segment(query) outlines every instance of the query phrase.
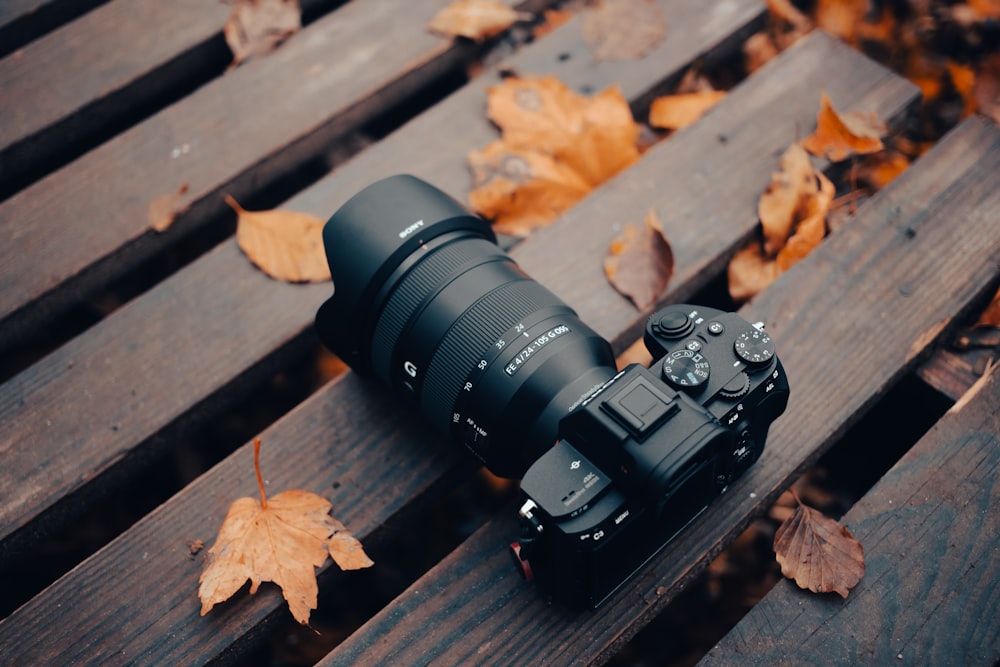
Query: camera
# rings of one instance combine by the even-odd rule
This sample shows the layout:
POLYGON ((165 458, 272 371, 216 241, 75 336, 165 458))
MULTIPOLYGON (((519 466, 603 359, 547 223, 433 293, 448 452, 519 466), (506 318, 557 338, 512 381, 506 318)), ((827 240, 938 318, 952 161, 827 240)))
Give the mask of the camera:
POLYGON ((521 479, 520 534, 510 548, 517 569, 560 601, 574 607, 597 608, 760 457, 770 425, 786 408, 789 386, 772 341, 760 324, 752 325, 734 313, 693 305, 672 305, 653 314, 646 323, 644 340, 655 361, 648 369, 635 363, 619 371, 610 344, 583 322, 564 302, 523 272, 498 245, 490 225, 444 193, 414 176, 396 175, 374 183, 349 199, 324 226, 323 239, 335 291, 317 312, 316 327, 322 342, 362 376, 372 377, 412 397, 435 428, 466 447, 495 475, 521 479))

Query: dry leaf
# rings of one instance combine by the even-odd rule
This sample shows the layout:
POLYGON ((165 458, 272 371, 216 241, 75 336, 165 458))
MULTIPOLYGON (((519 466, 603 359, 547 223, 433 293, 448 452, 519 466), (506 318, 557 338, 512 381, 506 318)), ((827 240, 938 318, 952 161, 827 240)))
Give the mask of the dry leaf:
POLYGON ((559 27, 571 19, 575 15, 572 11, 553 9, 546 9, 544 12, 544 23, 534 28, 532 32, 532 37, 536 40, 540 39, 544 36, 553 32, 559 27))
POLYGON ((808 30, 811 26, 811 22, 807 16, 794 6, 790 0, 767 0, 767 4, 770 15, 775 17, 789 24, 795 28, 803 30, 808 30))
POLYGON ((489 90, 488 114, 501 130, 503 139, 468 155, 475 188, 469 195, 470 205, 481 215, 494 220, 498 230, 509 234, 524 235, 536 227, 548 223, 598 185, 640 158, 637 144, 640 128, 634 121, 628 104, 617 88, 612 87, 591 98, 577 95, 554 77, 523 79, 510 77, 489 90))
POLYGON ((612 242, 604 262, 605 275, 613 287, 620 293, 630 299, 638 309, 643 310, 654 304, 667 285, 674 269, 673 251, 663 233, 662 226, 654 211, 650 210, 642 227, 631 224, 626 225, 623 233, 612 242))
POLYGON ((989 326, 1000 327, 1000 290, 998 290, 991 302, 984 311, 974 326, 989 326))
POLYGON ((836 592, 846 599, 850 589, 860 581, 865 571, 864 553, 861 545, 846 527, 816 510, 803 505, 800 500, 794 514, 779 527, 775 535, 774 550, 784 576, 793 580, 802 588, 821 593, 836 592))
POLYGON ((765 31, 761 31, 748 38, 744 43, 742 48, 745 66, 748 74, 756 71, 768 62, 778 55, 779 51, 770 34, 765 31))
POLYGON ((491 0, 456 0, 437 13, 428 26, 431 31, 448 36, 459 36, 478 41, 486 39, 502 32, 518 21, 532 19, 531 15, 518 12, 502 2, 491 0))
POLYGON ((582 35, 595 60, 626 60, 642 58, 658 46, 666 32, 666 21, 659 5, 651 0, 603 0, 600 4, 584 14, 581 27, 582 35))
POLYGON ((797 144, 793 144, 783 155, 768 187, 759 199, 758 209, 764 240, 754 240, 734 255, 727 269, 730 295, 739 303, 751 298, 769 285, 783 272, 807 255, 820 244, 827 232, 826 219, 835 196, 835 186, 824 174, 814 171, 807 153, 797 144))
POLYGON ((213 606, 230 598, 249 580, 251 594, 255 593, 262 581, 271 581, 279 586, 293 616, 300 624, 307 624, 311 610, 316 609, 318 589, 314 569, 324 563, 329 554, 342 569, 360 569, 373 565, 357 540, 346 531, 341 523, 329 515, 331 504, 325 498, 303 490, 288 490, 267 499, 259 466, 260 439, 254 439, 254 459, 261 499, 242 497, 232 503, 214 544, 208 551, 208 559, 199 581, 199 598, 202 602, 201 615, 205 615, 213 606))
POLYGON ((776 262, 765 257, 763 251, 760 240, 754 239, 750 244, 736 252, 730 261, 727 270, 728 289, 733 300, 740 303, 749 299, 762 291, 776 279, 779 273, 779 269, 776 262))
POLYGON ((315 216, 306 213, 278 210, 247 212, 228 194, 224 200, 238 213, 237 242, 240 248, 255 265, 272 278, 292 282, 319 282, 330 280, 331 276, 323 246, 322 235, 323 221, 315 216))
POLYGON ((537 227, 547 224, 582 198, 591 190, 591 186, 572 170, 549 155, 528 151, 520 152, 507 146, 506 142, 496 141, 483 150, 469 153, 468 158, 476 187, 469 195, 469 203, 479 214, 494 221, 494 226, 499 233, 524 236, 537 227))
POLYGON ((795 232, 788 240, 784 247, 779 250, 776 259, 779 270, 783 272, 813 251, 822 241, 826 234, 826 216, 834 199, 835 188, 832 182, 822 173, 816 173, 819 184, 818 191, 807 201, 803 213, 803 217, 796 226, 795 232))
POLYGON ((301 12, 297 0, 237 0, 224 27, 225 38, 234 56, 233 67, 250 58, 268 54, 290 36, 301 29, 301 12))
POLYGON ((148 210, 148 219, 150 227, 157 232, 164 232, 172 225, 177 216, 187 210, 189 204, 183 201, 185 196, 189 189, 189 183, 183 183, 176 192, 159 196, 150 203, 148 210))
POLYGON ((862 24, 869 11, 869 0, 818 0, 814 12, 816 23, 826 31, 848 42, 856 43, 856 34, 858 26, 862 24))
POLYGON ((854 154, 863 154, 874 153, 884 148, 881 138, 889 131, 886 126, 873 112, 869 114, 855 112, 840 114, 835 110, 828 96, 823 92, 821 100, 821 107, 817 117, 817 127, 815 132, 801 142, 804 148, 812 154, 837 162, 841 161, 854 154))
POLYGON ((996 123, 1000 124, 1000 53, 995 53, 982 59, 977 69, 975 81, 972 87, 972 96, 979 112, 989 117, 996 123))
POLYGON ((762 225, 765 240, 764 249, 768 256, 773 257, 784 246, 809 199, 819 191, 819 183, 807 153, 796 143, 788 148, 779 161, 779 169, 772 174, 772 181, 760 198, 758 204, 758 215, 762 225))
POLYGON ((654 99, 651 105, 649 115, 649 123, 654 127, 675 130, 691 125, 726 95, 726 91, 705 91, 664 96, 654 99))
POLYGON ((886 150, 866 156, 862 162, 853 171, 853 179, 867 186, 874 191, 880 190, 906 170, 910 164, 910 160, 900 152, 895 150, 886 150))

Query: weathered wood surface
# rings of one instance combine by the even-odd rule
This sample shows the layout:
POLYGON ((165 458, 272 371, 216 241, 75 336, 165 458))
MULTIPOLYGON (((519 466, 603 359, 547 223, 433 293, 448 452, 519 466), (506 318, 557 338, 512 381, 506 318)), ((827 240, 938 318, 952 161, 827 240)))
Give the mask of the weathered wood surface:
POLYGON ((65 22, 79 16, 107 0, 5 0, 0 6, 0 57, 12 52, 65 22))
MULTIPOLYGON (((188 562, 186 542, 199 538, 209 544, 229 502, 251 488, 246 446, 0 624, 0 634, 16 656, 58 661, 84 656, 111 656, 119 651, 144 658, 198 662, 218 655, 280 608, 280 597, 268 593, 200 619, 191 591, 201 566, 188 562), (47 613, 72 616, 73 622, 56 627, 38 621, 47 613), (141 585, 155 608, 129 594, 141 585), (151 567, 159 573, 155 582, 146 577, 151 567), (82 606, 71 613, 66 605, 71 601, 82 606)), ((169 438, 171 414, 159 402, 201 401, 196 389, 202 375, 223 382, 241 375, 249 363, 246 359, 223 362, 224 374, 212 368, 217 358, 249 348, 267 356, 278 344, 272 339, 254 342, 257 328, 275 328, 279 337, 304 330, 329 286, 313 289, 275 283, 256 273, 229 242, 114 315, 79 340, 96 341, 97 353, 80 344, 87 357, 102 361, 103 384, 115 388, 102 399, 112 406, 121 399, 132 406, 114 432, 129 431, 133 440, 169 438), (152 336, 136 336, 126 357, 113 356, 157 381, 156 389, 132 375, 109 375, 116 365, 103 360, 122 345, 114 339, 123 328, 149 332, 152 336), (247 329, 211 316, 226 309, 205 292, 218 289, 233 309, 246 309, 247 329), (189 353, 164 359, 158 351, 181 344, 189 353), (218 349, 202 357, 193 341, 218 349), (146 364, 163 364, 163 372, 151 373, 146 364), (171 343, 172 332, 186 330, 181 339, 171 343), (298 308, 297 317, 275 314, 298 308), (226 267, 234 269, 235 278, 227 279, 226 267), (248 307, 244 298, 263 302, 248 307), (224 325, 228 334, 210 331, 224 325), (205 319, 216 322, 204 330, 205 319)), ((428 500, 468 458, 451 445, 420 443, 429 439, 425 426, 408 411, 399 415, 394 399, 364 387, 351 375, 323 389, 264 435, 264 468, 272 485, 311 488, 331 497, 341 518, 365 540, 412 504, 428 500)), ((511 63, 528 71, 554 71, 563 62, 567 79, 597 89, 623 78, 631 83, 625 93, 638 100, 695 58, 730 42, 761 15, 763 5, 746 1, 700 25, 689 40, 678 40, 639 76, 636 63, 602 65, 589 77, 587 60, 559 58, 566 48, 580 54, 579 25, 573 22, 525 51, 511 63)), ((436 140, 414 123, 394 136, 434 141, 442 151, 456 141, 456 118, 475 118, 465 126, 483 144, 495 135, 482 115, 485 80, 474 95, 454 96, 437 107, 453 104, 438 116, 436 140)), ((465 181, 464 148, 451 147, 452 173, 464 180, 447 184, 456 189, 465 181)), ((91 451, 101 452, 109 430, 102 419, 87 437, 91 451)), ((694 1, 668 3, 675 15, 705 19, 694 1)), ((71 379, 68 356, 42 362, 52 373, 71 379)), ((330 178, 372 179, 380 174, 354 175, 353 160, 330 178)), ((326 198, 316 212, 325 213, 337 205, 326 198)), ((379 170, 404 168, 405 164, 379 163, 379 170)), ((71 483, 78 482, 72 467, 65 469, 71 483)), ((410 164, 416 167, 420 153, 413 151, 410 164)), ((344 188, 341 198, 354 193, 344 188)))
POLYGON ((734 537, 811 463, 928 350, 957 315, 991 288, 1000 272, 1000 230, 993 217, 1000 203, 1000 130, 980 117, 968 120, 866 206, 850 222, 741 311, 750 320, 764 319, 776 341, 793 390, 786 413, 774 423, 763 458, 663 553, 596 613, 572 613, 549 603, 533 589, 522 584, 504 547, 515 536, 514 509, 492 520, 328 656, 322 665, 348 664, 361 658, 386 664, 469 663, 536 664, 602 662, 659 611, 734 537))
MULTIPOLYGON (((0 555, 32 540, 35 519, 86 503, 92 486, 117 467, 137 462, 173 437, 173 428, 194 410, 202 420, 212 411, 205 401, 222 402, 247 389, 264 376, 269 361, 309 332, 316 309, 330 291, 330 285, 290 285, 268 279, 248 263, 231 239, 1 387, 0 447, 23 453, 0 473, 0 537, 16 536, 0 545, 0 555), (54 409, 72 399, 76 407, 72 412, 54 409), (122 331, 130 332, 123 346, 122 331)), ((487 144, 497 133, 483 116, 485 89, 498 78, 492 74, 474 82, 289 202, 286 207, 326 216, 349 196, 378 177, 410 170, 461 196, 468 181, 465 151, 487 144)), ((637 63, 608 63, 592 68, 575 21, 514 57, 508 65, 527 72, 555 73, 571 85, 600 89, 623 79, 623 93, 638 100, 694 60, 730 41, 761 16, 764 7, 755 0, 743 1, 709 21, 696 0, 665 2, 679 28, 690 22, 689 38, 665 44, 657 54, 637 63), (566 52, 580 57, 560 58, 566 52)), ((801 122, 808 122, 812 104, 801 104, 801 122)), ((900 109, 913 95, 907 91, 905 100, 891 102, 886 109, 900 109)), ((616 293, 605 291, 606 298, 620 300, 616 293)))
POLYGON ((866 574, 845 600, 835 595, 815 595, 799 590, 790 581, 781 582, 698 664, 707 667, 714 665, 875 665, 996 665, 1000 656, 1000 575, 1000 469, 1000 372, 993 371, 953 408, 842 518, 865 548, 866 574))
MULTIPOLYGON (((201 62, 207 55, 225 58, 226 46, 221 40, 222 28, 231 9, 226 4, 187 0, 164 3, 153 0, 118 0, 108 3, 30 43, 0 61, 0 86, 4 90, 3 121, 0 125, 0 184, 35 168, 93 132, 115 125, 122 117, 144 101, 176 86, 207 63, 201 62)), ((10 31, 45 9, 56 10, 61 3, 18 2, 4 10, 10 31)))
MULTIPOLYGON (((1 203, 0 206, 0 350, 25 337, 84 296, 185 235, 231 213, 222 200, 226 192, 241 201, 308 160, 322 157, 345 135, 473 56, 475 50, 420 29, 447 0, 401 4, 369 0, 354 0, 305 28, 269 57, 245 63, 1 203), (165 234, 149 229, 148 207, 155 198, 176 192, 185 184, 189 187, 178 206, 187 207, 165 234)), ((9 69, 0 78, 34 90, 60 87, 39 85, 30 72, 17 71, 52 57, 45 38, 29 46, 42 51, 4 60, 9 69)), ((41 99, 4 108, 30 125, 35 122, 35 107, 78 109, 78 100, 60 102, 41 99)), ((131 3, 123 0, 86 15, 81 22, 115 9, 132 16, 131 3)), ((173 18, 186 15, 179 6, 151 3, 173 18)), ((224 3, 193 3, 210 11, 228 12, 224 3)), ((99 53, 81 62, 90 67, 109 61, 99 53)), ((13 166, 18 160, 5 155, 0 163, 13 166)), ((131 25, 130 31, 147 36, 153 34, 131 25)), ((108 49, 116 40, 98 39, 108 49)), ((23 122, 12 119, 10 133, 23 122)), ((78 21, 63 28, 76 31, 78 21)), ((70 114, 72 122, 85 114, 70 114)), ((171 22, 159 25, 170 32, 171 22)))

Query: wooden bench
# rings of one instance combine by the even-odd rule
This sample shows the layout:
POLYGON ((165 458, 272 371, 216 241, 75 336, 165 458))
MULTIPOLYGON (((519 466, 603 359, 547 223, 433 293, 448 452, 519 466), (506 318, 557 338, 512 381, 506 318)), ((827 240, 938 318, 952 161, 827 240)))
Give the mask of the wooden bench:
MULTIPOLYGON (((275 53, 224 74, 205 50, 218 41, 224 7, 169 11, 183 26, 149 54, 138 37, 164 10, 161 4, 113 0, 20 47, 0 61, 0 83, 22 92, 2 109, 25 119, 0 135, 0 186, 11 190, 0 204, 0 357, 28 357, 0 386, 0 568, 8 582, 92 508, 156 466, 173 466, 173 454, 248 408, 247 398, 310 358, 317 346, 311 320, 331 285, 286 285, 263 276, 239 253, 221 195, 327 216, 364 185, 391 173, 412 172, 463 200, 471 185, 464 154, 497 136, 484 114, 486 89, 506 71, 555 75, 577 91, 594 92, 617 83, 640 119, 654 96, 671 89, 692 63, 728 58, 763 21, 766 8, 757 1, 661 0, 670 37, 642 61, 594 63, 574 19, 461 86, 386 136, 366 137, 370 119, 418 104, 414 98, 478 59, 482 49, 430 35, 422 28, 445 2, 399 3, 351 0, 318 17, 275 53), (91 297, 112 288, 129 300, 98 320, 65 334, 51 331, 91 297), (186 182, 185 210, 165 234, 148 229, 146 206, 186 182), (184 248, 192 237, 220 243, 148 278, 142 266, 184 248), (101 48, 124 43, 128 72, 100 73, 101 48), (95 56, 66 71, 73 44, 92 42, 95 56), (44 89, 65 79, 77 84, 54 104, 44 89), (35 360, 32 342, 41 337, 60 343, 35 360)), ((476 473, 471 457, 440 437, 390 393, 347 372, 305 396, 262 431, 262 466, 271 489, 303 488, 331 498, 335 515, 363 540, 379 567, 405 549, 434 566, 411 574, 374 610, 357 600, 356 628, 321 661, 325 664, 603 663, 654 617, 748 524, 903 377, 913 374, 946 336, 998 286, 1000 253, 1000 130, 983 118, 969 118, 742 312, 769 325, 790 378, 793 400, 773 428, 762 461, 598 612, 578 613, 555 606, 516 576, 505 550, 515 529, 510 501, 455 548, 403 539, 401 527, 426 520, 434 507, 476 473)), ((656 144, 634 165, 511 252, 522 268, 568 302, 620 352, 637 339, 646 317, 607 285, 600 264, 617 227, 657 209, 678 262, 660 306, 702 295, 757 227, 756 203, 782 150, 812 127, 821 91, 843 108, 875 111, 894 126, 904 122, 918 98, 917 88, 825 34, 814 33, 744 81, 698 123, 656 144)), ((236 660, 291 621, 273 585, 200 616, 196 590, 205 554, 191 555, 190 543, 211 543, 231 500, 255 492, 249 443, 220 460, 175 483, 166 498, 91 554, 67 565, 0 622, 0 664, 118 663, 187 664, 236 660)), ((911 561, 926 546, 956 567, 983 562, 983 585, 994 580, 996 531, 975 534, 971 525, 954 546, 916 540, 911 561)), ((941 438, 978 443, 997 393, 994 381, 958 413, 941 419, 941 438)), ((986 596, 964 602, 982 623, 953 649, 997 659, 997 625, 986 596)), ((885 513, 866 498, 847 519, 868 524, 872 535, 912 535, 910 519, 885 513)), ((321 609, 371 574, 339 574, 329 565, 321 572, 321 609)), ((868 574, 846 611, 879 597, 878 577, 868 574)), ((825 597, 798 624, 835 628, 825 597)), ((778 589, 758 614, 774 614, 795 591, 778 589)), ((920 624, 933 610, 900 613, 921 642, 920 624)), ((735 642, 719 646, 706 660, 747 650, 735 642)), ((747 619, 764 639, 776 640, 754 611, 747 619)), ((914 487, 892 471, 881 484, 914 487)), ((0 15, 0 29, 22 15, 0 15)))

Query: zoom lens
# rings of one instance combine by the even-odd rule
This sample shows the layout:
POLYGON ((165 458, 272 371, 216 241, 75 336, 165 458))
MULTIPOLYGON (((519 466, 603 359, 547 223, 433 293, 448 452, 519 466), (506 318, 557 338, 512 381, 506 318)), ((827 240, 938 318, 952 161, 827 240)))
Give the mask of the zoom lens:
POLYGON ((411 176, 400 175, 378 181, 351 198, 324 226, 323 239, 335 287, 334 295, 320 308, 315 322, 322 341, 359 373, 374 377, 413 396, 433 425, 470 449, 497 475, 518 477, 555 442, 559 420, 616 372, 611 346, 579 319, 573 310, 526 274, 497 246, 490 226, 439 190, 411 176))

